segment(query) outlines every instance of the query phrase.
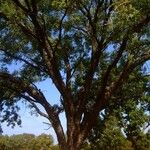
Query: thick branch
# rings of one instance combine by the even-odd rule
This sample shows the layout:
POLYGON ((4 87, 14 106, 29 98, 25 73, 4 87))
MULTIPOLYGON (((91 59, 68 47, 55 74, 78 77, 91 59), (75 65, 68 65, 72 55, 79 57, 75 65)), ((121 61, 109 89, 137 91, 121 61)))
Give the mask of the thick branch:
POLYGON ((43 94, 40 90, 37 89, 37 87, 34 87, 29 84, 26 82, 25 82, 19 78, 13 76, 7 73, 1 72, 0 73, 0 79, 3 80, 8 81, 6 82, 10 83, 10 87, 12 84, 15 85, 16 89, 20 89, 21 91, 21 93, 26 93, 30 96, 26 96, 23 94, 21 94, 21 98, 22 97, 31 102, 36 102, 41 104, 45 109, 46 106, 47 110, 48 108, 50 113, 53 117, 55 113, 55 112, 52 106, 48 103, 43 94))
MULTIPOLYGON (((81 125, 85 128, 81 129, 83 130, 83 138, 86 137, 87 134, 86 134, 91 128, 96 119, 99 114, 99 111, 105 108, 106 104, 108 104, 110 98, 114 91, 117 91, 120 86, 122 85, 125 80, 127 80, 130 74, 134 69, 140 65, 141 65, 146 61, 150 59, 150 54, 148 53, 142 56, 141 58, 130 64, 129 64, 128 60, 126 63, 123 69, 123 70, 119 76, 117 81, 113 82, 112 84, 110 83, 111 86, 106 90, 107 81, 111 71, 114 68, 121 57, 124 50, 125 50, 127 42, 127 35, 123 40, 120 49, 117 54, 115 59, 114 60, 108 68, 104 76, 103 81, 104 82, 102 88, 97 97, 97 99, 93 107, 92 106, 92 111, 89 113, 85 113, 84 118, 81 125)), ((146 25, 150 22, 150 18, 148 16, 147 18, 141 21, 138 25, 134 26, 133 26, 132 30, 129 30, 133 33, 138 32, 146 25)))
POLYGON ((128 33, 127 36, 124 37, 119 50, 118 51, 115 58, 114 59, 108 67, 103 77, 102 82, 103 80, 102 84, 100 95, 105 93, 105 89, 107 85, 108 81, 108 79, 113 68, 115 68, 118 62, 122 56, 123 53, 126 48, 128 39, 128 33))
POLYGON ((106 90, 108 91, 102 94, 104 95, 99 95, 99 97, 97 97, 97 100, 93 107, 93 110, 89 113, 85 114, 84 121, 83 119, 82 126, 84 127, 83 130, 83 139, 85 135, 86 137, 87 135, 87 131, 91 129, 91 125, 92 126, 94 121, 96 120, 96 116, 98 116, 100 110, 104 109, 107 104, 108 106, 109 100, 114 92, 116 92, 122 84, 126 81, 133 70, 137 67, 141 65, 148 60, 150 60, 150 54, 145 54, 144 56, 132 63, 131 64, 127 61, 125 65, 123 70, 118 77, 118 79, 110 85, 109 89, 106 90))
MULTIPOLYGON (((15 22, 20 28, 23 32, 24 33, 26 33, 24 34, 32 37, 36 39, 38 39, 38 38, 32 30, 20 22, 16 21, 15 22)), ((12 22, 13 24, 13 19, 12 22)), ((10 21, 11 21, 11 20, 10 19, 10 21)))
POLYGON ((10 86, 12 83, 22 91, 22 93, 26 93, 34 99, 28 98, 30 97, 25 97, 25 95, 23 96, 22 94, 22 97, 26 99, 31 102, 31 103, 35 101, 41 104, 45 109, 48 115, 48 117, 53 126, 58 138, 58 140, 61 146, 67 146, 66 143, 65 136, 61 123, 59 119, 58 114, 52 106, 48 103, 43 94, 40 90, 38 90, 32 86, 23 81, 19 78, 13 76, 7 73, 1 72, 0 73, 0 78, 1 80, 5 80, 10 82, 10 86))
MULTIPOLYGON (((94 55, 92 55, 92 56, 89 69, 86 75, 85 79, 84 90, 84 95, 82 92, 82 96, 79 100, 79 107, 82 107, 84 105, 85 101, 85 99, 87 95, 88 94, 91 87, 93 78, 96 68, 98 65, 99 61, 102 51, 103 47, 102 43, 99 43, 98 47, 97 48, 97 53, 96 51, 94 55)), ((79 94, 81 94, 80 92, 79 94)))
POLYGON ((0 77, 2 80, 9 81, 11 83, 15 84, 17 88, 18 87, 22 92, 26 92, 27 93, 32 97, 37 100, 37 102, 41 103, 46 100, 43 94, 39 91, 30 85, 19 78, 13 76, 7 73, 1 72, 0 73, 0 77))
MULTIPOLYGON (((71 119, 72 121, 74 108, 73 105, 73 97, 72 97, 70 89, 66 88, 66 87, 65 83, 64 83, 61 75, 59 69, 57 62, 58 62, 54 52, 56 52, 54 50, 47 34, 47 32, 40 21, 40 19, 38 15, 37 16, 37 12, 36 8, 37 8, 36 3, 31 3, 33 10, 32 12, 27 9, 17 0, 18 1, 14 1, 15 5, 22 9, 25 13, 25 15, 29 16, 31 18, 34 29, 34 36, 28 28, 28 27, 21 24, 18 24, 18 25, 21 29, 25 35, 32 35, 31 37, 36 39, 38 43, 39 47, 39 51, 47 68, 49 74, 52 80, 63 97, 65 108, 67 113, 66 114, 67 117, 69 121, 69 123, 71 119)), ((46 110, 49 115, 50 118, 51 116, 52 123, 57 135, 60 145, 64 145, 64 148, 66 145, 65 140, 65 136, 59 119, 57 115, 59 115, 53 111, 55 110, 52 110, 50 105, 45 100, 39 91, 38 92, 29 85, 27 87, 18 82, 10 77, 15 83, 16 81, 18 86, 21 85, 21 88, 25 89, 29 95, 30 95, 35 99, 41 101, 42 99, 42 103, 41 103, 46 110)), ((9 80, 9 75, 7 75, 7 79, 9 80)))
MULTIPOLYGON (((85 99, 87 96, 87 92, 88 94, 91 87, 94 74, 99 63, 99 58, 100 60, 101 55, 106 44, 106 42, 104 45, 103 41, 103 37, 101 37, 101 41, 99 41, 97 35, 96 36, 97 31, 96 33, 97 28, 96 30, 96 26, 98 19, 98 15, 100 7, 102 7, 102 6, 104 2, 101 2, 103 1, 98 1, 98 3, 95 11, 94 18, 93 20, 92 17, 90 13, 90 9, 89 11, 86 7, 84 7, 86 11, 84 11, 81 7, 80 9, 83 14, 84 15, 86 16, 91 26, 92 30, 90 31, 93 50, 92 49, 92 54, 91 59, 89 71, 87 73, 85 78, 84 91, 84 95, 83 92, 78 95, 83 95, 80 98, 79 102, 80 107, 84 106, 85 104, 85 99), (81 101, 83 102, 81 103, 80 101, 81 101)), ((105 25, 107 23, 110 16, 110 11, 111 13, 112 9, 111 7, 108 12, 108 15, 106 11, 105 13, 106 17, 104 23, 105 21, 105 25)), ((111 1, 109 2, 111 5, 112 1, 111 1)), ((105 2, 105 3, 109 3, 108 2, 105 2)))
MULTIPOLYGON (((120 49, 117 53, 116 58, 114 60, 109 66, 104 76, 103 81, 102 87, 99 93, 100 93, 97 97, 97 101, 95 105, 95 107, 97 107, 97 110, 99 106, 99 111, 101 106, 100 105, 104 102, 98 102, 103 100, 100 100, 102 95, 105 95, 107 83, 108 82, 108 78, 110 74, 112 69, 115 68, 116 65, 122 56, 123 51, 126 49, 127 41, 128 41, 128 37, 129 33, 127 32, 126 36, 124 38, 120 47, 120 49), (99 104, 99 105, 96 104, 100 103, 99 104)), ((133 70, 136 67, 143 63, 149 59, 149 54, 148 54, 143 57, 142 57, 134 63, 134 66, 132 63, 132 65, 128 71, 126 70, 127 68, 125 67, 121 75, 120 76, 119 81, 116 81, 116 84, 121 84, 120 81, 123 81, 124 71, 126 75, 125 76, 129 74, 131 72, 129 71, 129 70, 133 70)), ((133 26, 132 31, 133 33, 138 32, 144 27, 142 26, 144 26, 149 23, 150 19, 150 18, 145 18, 147 19, 142 20, 139 24, 135 26, 135 25, 133 26), (138 31, 137 29, 138 26, 138 31)), ((117 91, 117 86, 115 88, 117 91)), ((92 108, 95 110, 96 110, 96 109, 92 108)), ((115 84, 114 82, 113 84, 115 84)), ((102 107, 103 109, 103 106, 102 107)))
POLYGON ((20 8, 26 13, 30 12, 29 11, 25 6, 23 6, 19 0, 12 0, 16 6, 20 8))
MULTIPOLYGON (((32 5, 33 10, 32 13, 30 9, 30 11, 17 0, 18 1, 13 1, 15 5, 24 11, 31 19, 34 26, 35 33, 34 33, 26 26, 25 26, 21 23, 14 22, 21 28, 21 29, 25 35, 30 35, 37 40, 40 48, 39 47, 39 51, 45 63, 49 74, 56 86, 59 91, 63 97, 63 98, 65 101, 67 100, 66 104, 69 104, 70 107, 66 108, 69 109, 70 112, 73 111, 73 106, 71 93, 69 89, 66 89, 66 87, 64 83, 61 75, 59 70, 58 69, 57 58, 55 55, 54 50, 52 46, 46 33, 45 28, 39 20, 37 13, 37 3, 34 3, 33 0, 31 5, 32 5)), ((67 107, 67 105, 65 106, 67 107)), ((65 18, 65 15, 64 16, 65 18)))
POLYGON ((38 22, 37 15, 35 14, 31 14, 30 17, 32 18, 32 22, 33 22, 36 34, 37 35, 39 44, 41 48, 41 53, 42 51, 43 56, 42 56, 46 64, 50 75, 57 88, 61 94, 64 98, 65 99, 70 99, 70 96, 71 94, 68 90, 66 93, 66 88, 61 75, 58 69, 57 58, 55 55, 54 51, 50 43, 49 44, 50 40, 49 42, 46 32, 46 31, 43 30, 42 26, 39 21, 38 22), (69 98, 67 92, 69 92, 69 98))

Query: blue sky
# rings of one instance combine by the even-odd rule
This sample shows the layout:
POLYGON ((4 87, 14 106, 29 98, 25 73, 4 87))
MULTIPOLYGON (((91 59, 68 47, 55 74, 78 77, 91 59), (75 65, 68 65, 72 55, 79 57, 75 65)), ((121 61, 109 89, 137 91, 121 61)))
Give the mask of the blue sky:
MULTIPOLYGON (((19 112, 20 115, 22 120, 22 127, 15 126, 14 128, 8 127, 7 127, 6 123, 2 124, 3 131, 3 135, 7 134, 8 135, 18 134, 27 133, 32 133, 36 135, 38 135, 42 133, 51 134, 54 138, 55 143, 56 141, 56 136, 54 131, 52 127, 50 129, 49 126, 46 124, 42 122, 46 122, 49 123, 48 120, 40 116, 31 115, 30 110, 30 109, 26 107, 24 103, 20 102, 18 104, 21 108, 19 112)), ((59 102, 60 95, 59 93, 52 82, 50 82, 52 81, 48 79, 43 82, 39 83, 37 83, 37 85, 43 92, 45 96, 50 102, 53 106, 53 104, 58 104, 59 102)), ((61 118, 62 124, 65 130, 66 130, 66 123, 64 114, 62 114, 60 118, 61 118)))

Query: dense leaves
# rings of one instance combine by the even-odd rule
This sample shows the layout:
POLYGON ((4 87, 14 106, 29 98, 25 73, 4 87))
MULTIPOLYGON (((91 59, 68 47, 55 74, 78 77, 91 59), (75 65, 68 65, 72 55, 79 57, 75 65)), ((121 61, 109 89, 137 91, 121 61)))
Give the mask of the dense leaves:
MULTIPOLYGON (((150 146, 149 136, 149 132, 145 133, 142 131, 139 132, 131 138, 134 138, 134 142, 130 140, 123 131, 123 127, 122 129, 119 125, 119 120, 114 116, 110 116, 106 118, 105 119, 105 120, 98 119, 97 124, 93 129, 92 133, 89 137, 88 139, 89 139, 87 143, 83 145, 83 150, 100 150, 98 149, 107 150, 149 150, 150 146)), ((132 132, 134 130, 133 128, 132 132)))
POLYGON ((148 141, 149 132, 147 132, 147 129, 149 129, 150 115, 149 117, 150 112, 149 107, 150 102, 149 101, 149 78, 146 74, 143 78, 143 75, 139 72, 134 72, 130 77, 128 81, 116 94, 111 101, 110 105, 105 110, 100 113, 100 117, 97 120, 96 126, 93 128, 91 133, 88 139, 91 144, 91 149, 118 149, 131 149, 149 149, 150 145, 148 141))
POLYGON ((32 134, 18 134, 20 135, 4 136, 0 136, 0 150, 11 150, 9 149, 16 150, 21 150, 19 149, 26 150, 56 150, 57 146, 58 145, 54 145, 52 137, 48 135, 44 134, 42 134, 38 136, 36 136, 32 134))

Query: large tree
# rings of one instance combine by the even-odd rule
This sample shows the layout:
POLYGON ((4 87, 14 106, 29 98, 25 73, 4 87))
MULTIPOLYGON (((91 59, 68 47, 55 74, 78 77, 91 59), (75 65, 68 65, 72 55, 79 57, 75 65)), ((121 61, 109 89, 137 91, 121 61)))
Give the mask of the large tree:
POLYGON ((18 108, 15 104, 18 100, 23 99, 30 103, 36 110, 41 115, 47 118, 51 123, 56 133, 61 150, 78 150, 89 133, 95 123, 100 111, 104 110, 109 104, 111 99, 115 96, 132 75, 135 70, 139 70, 145 62, 150 59, 149 41, 150 5, 150 0, 83 0, 58 0, 3 0, 0 5, 0 29, 1 27, 0 36, 0 88, 1 110, 3 110, 3 121, 8 121, 8 123, 14 125, 16 120, 18 124, 21 124, 16 112, 18 108), (52 105, 50 99, 46 99, 42 89, 39 89, 36 83, 43 81, 48 78, 51 79, 60 93, 60 105, 52 105), (66 138, 59 116, 64 110, 67 122, 67 136, 66 138), (19 69, 11 70, 10 66, 16 64, 19 69), (45 109, 45 113, 41 110, 40 104, 45 109))

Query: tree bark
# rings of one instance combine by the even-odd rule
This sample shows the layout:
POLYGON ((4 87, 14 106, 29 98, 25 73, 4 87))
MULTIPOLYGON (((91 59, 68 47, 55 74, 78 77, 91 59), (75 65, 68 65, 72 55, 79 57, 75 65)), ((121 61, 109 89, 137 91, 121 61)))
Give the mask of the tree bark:
POLYGON ((75 133, 75 131, 72 137, 73 138, 68 139, 67 141, 68 145, 68 149, 66 150, 80 150, 81 149, 81 145, 83 141, 81 137, 80 133, 75 133))

